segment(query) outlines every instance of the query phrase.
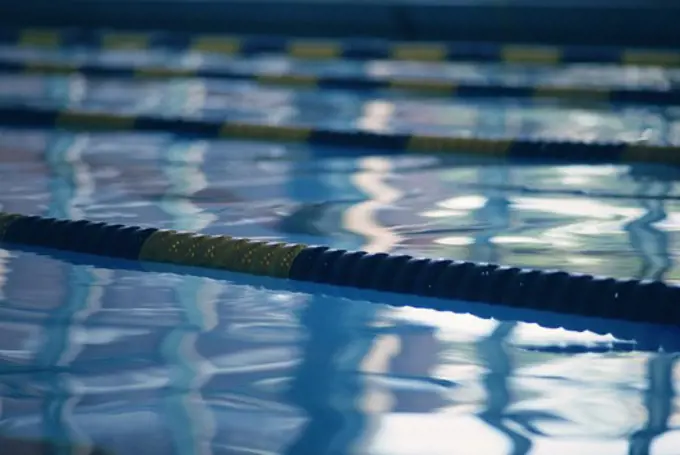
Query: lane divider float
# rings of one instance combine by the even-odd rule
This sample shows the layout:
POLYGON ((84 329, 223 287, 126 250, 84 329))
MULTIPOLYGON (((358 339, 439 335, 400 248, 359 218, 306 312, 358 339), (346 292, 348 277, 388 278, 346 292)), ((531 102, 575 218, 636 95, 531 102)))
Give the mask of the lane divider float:
POLYGON ((236 36, 154 31, 150 32, 134 32, 103 30, 63 29, 4 29, 0 30, 0 43, 36 48, 56 48, 74 46, 85 46, 96 49, 119 50, 143 50, 159 48, 234 55, 283 54, 302 59, 385 59, 419 61, 475 61, 549 65, 575 63, 603 63, 641 66, 680 67, 680 52, 676 49, 655 49, 569 45, 563 46, 461 42, 405 42, 376 39, 315 39, 274 36, 236 36))
POLYGON ((661 105, 680 105, 680 88, 670 86, 662 89, 646 88, 629 88, 613 89, 595 86, 541 85, 508 85, 492 82, 458 82, 442 79, 391 77, 373 77, 366 75, 319 76, 312 74, 291 72, 279 73, 265 73, 254 71, 244 71, 227 68, 190 67, 147 65, 107 65, 49 61, 29 62, 0 58, 0 71, 11 73, 46 74, 77 74, 100 77, 119 77, 143 79, 158 79, 196 77, 258 82, 265 85, 352 90, 389 90, 458 98, 490 97, 495 98, 513 97, 517 98, 560 99, 578 102, 637 103, 661 105))
POLYGON ((382 253, 371 253, 305 245, 260 241, 223 235, 212 235, 82 220, 67 220, 0 212, 0 242, 61 250, 120 259, 214 269, 283 279, 441 299, 465 301, 630 321, 672 325, 680 325, 680 287, 659 281, 624 280, 573 274, 562 271, 533 270, 444 259, 432 259, 382 253))
POLYGON ((230 120, 225 121, 206 118, 153 115, 139 115, 105 112, 82 109, 63 109, 40 106, 10 105, 0 105, 0 125, 28 127, 46 127, 79 131, 86 130, 164 131, 193 137, 222 138, 270 141, 342 148, 374 149, 383 152, 394 153, 415 152, 452 153, 502 158, 523 158, 567 160, 571 162, 601 163, 630 162, 651 162, 671 164, 680 164, 680 143, 656 143, 649 141, 622 142, 570 141, 530 138, 513 138, 452 135, 394 133, 351 129, 338 129, 300 125, 265 124, 230 120))
MULTIPOLYGON (((680 352, 680 328, 676 325, 664 325, 561 313, 521 307, 512 307, 505 305, 491 305, 480 302, 472 302, 383 292, 352 287, 329 286, 324 284, 234 273, 225 270, 183 266, 174 264, 121 259, 25 245, 0 242, 0 247, 11 251, 31 254, 72 265, 95 267, 109 271, 144 272, 171 274, 179 276, 208 278, 218 281, 227 282, 229 286, 248 286, 270 292, 303 293, 315 296, 316 301, 327 299, 340 299, 366 302, 370 304, 425 309, 471 315, 478 318, 503 322, 520 322, 539 325, 548 329, 562 329, 571 331, 614 336, 607 352, 625 350, 627 345, 636 351, 659 352, 680 352)), ((553 350, 561 353, 579 350, 577 345, 553 345, 553 350)), ((598 351, 602 346, 588 345, 587 350, 598 351)), ((535 347, 542 351, 546 347, 535 347)), ((532 348, 525 344, 522 348, 532 348)))

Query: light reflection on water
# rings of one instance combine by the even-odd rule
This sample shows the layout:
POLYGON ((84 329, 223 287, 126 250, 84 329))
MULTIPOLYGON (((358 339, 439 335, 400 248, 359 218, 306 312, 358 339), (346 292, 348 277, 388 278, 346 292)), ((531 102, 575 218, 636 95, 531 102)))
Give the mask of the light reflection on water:
MULTIPOLYGON (((673 386, 680 374, 672 352, 616 351, 628 341, 604 334, 544 328, 534 324, 411 308, 398 308, 302 291, 280 291, 243 282, 237 276, 220 280, 198 275, 132 271, 98 264, 76 265, 68 260, 0 249, 0 321, 0 433, 6 437, 48 440, 98 446, 115 453, 210 454, 280 453, 293 455, 358 453, 363 454, 674 454, 680 420, 673 386), (603 351, 574 355, 569 346, 599 348, 603 351)), ((80 135, 0 133, 1 210, 101 220, 392 251, 622 276, 676 279, 677 190, 674 170, 645 166, 570 166, 551 164, 474 164, 461 159, 410 156, 353 158, 339 153, 309 161, 315 150, 269 144, 186 142, 167 135, 80 135)))
POLYGON ((347 132, 377 132, 385 134, 410 134, 533 140, 553 142, 567 141, 582 142, 622 142, 677 146, 680 142, 680 119, 677 107, 599 103, 578 103, 571 100, 516 98, 425 98, 394 91, 367 90, 355 91, 337 89, 263 86, 250 81, 215 79, 186 79, 144 80, 132 78, 90 77, 79 75, 50 75, 0 74, 0 102, 5 108, 38 109, 72 109, 84 113, 103 112, 126 116, 135 115, 220 122, 227 120, 250 123, 336 130, 347 132))
POLYGON ((526 350, 527 346, 563 344, 611 344, 620 341, 610 335, 545 328, 529 323, 481 319, 472 315, 393 307, 299 291, 279 291, 226 276, 226 280, 153 272, 133 271, 74 264, 45 256, 13 252, 9 263, 23 263, 24 273, 13 268, 3 289, 0 383, 0 433, 6 436, 46 439, 98 446, 120 454, 144 447, 145 453, 283 453, 287 454, 332 453, 400 454, 439 453, 549 454, 579 449, 582 453, 672 453, 674 429, 679 419, 673 387, 678 377, 674 353, 641 352, 570 355, 526 350), (27 293, 29 268, 48 276, 66 277, 27 293))

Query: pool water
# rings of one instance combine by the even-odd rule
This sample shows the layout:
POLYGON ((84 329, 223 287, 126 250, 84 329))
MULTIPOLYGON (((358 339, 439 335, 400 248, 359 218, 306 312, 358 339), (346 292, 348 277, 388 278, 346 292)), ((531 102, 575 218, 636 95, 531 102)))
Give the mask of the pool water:
MULTIPOLYGON (((674 389, 679 378, 680 331, 670 328, 493 308, 461 302, 450 313, 427 309, 427 299, 345 290, 218 272, 117 261, 3 244, 0 254, 0 442, 11 453, 39 453, 41 443, 60 454, 88 453, 125 454, 447 455, 678 454, 680 410, 674 389)), ((490 160, 461 155, 381 154, 375 150, 337 149, 259 141, 213 140, 184 137, 167 132, 76 132, 35 127, 0 127, 0 205, 1 211, 149 226, 376 251, 385 251, 613 276, 680 281, 677 257, 680 246, 680 171, 675 167, 649 164, 581 165, 561 162, 490 160)), ((645 134, 662 142, 680 142, 680 113, 673 107, 580 105, 522 100, 434 100, 413 95, 264 87, 253 83, 175 79, 147 82, 126 79, 4 74, 0 86, 0 103, 83 105, 101 110, 243 118, 259 122, 324 122, 348 129, 478 132, 605 140, 645 134)), ((332 61, 348 72, 360 70, 332 61)))

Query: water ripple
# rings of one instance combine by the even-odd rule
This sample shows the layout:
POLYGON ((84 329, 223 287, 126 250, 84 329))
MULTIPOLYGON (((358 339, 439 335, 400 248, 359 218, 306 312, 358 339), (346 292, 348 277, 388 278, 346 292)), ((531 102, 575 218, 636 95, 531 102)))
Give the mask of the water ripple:
MULTIPOLYGON (((678 379, 676 332, 651 333, 655 328, 620 330, 601 321, 584 321, 591 331, 566 330, 522 322, 487 309, 497 319, 414 308, 416 301, 390 306, 303 290, 271 289, 237 276, 129 270, 123 264, 90 258, 80 264, 61 257, 0 248, 0 434, 24 444, 39 438, 85 446, 99 446, 113 453, 188 454, 266 453, 291 455, 328 454, 538 454, 571 453, 675 455, 680 417, 675 392, 678 379)), ((628 277, 678 280, 678 172, 662 166, 575 166, 556 163, 485 161, 479 164, 465 157, 352 155, 346 151, 239 141, 200 141, 163 134, 72 134, 61 132, 4 130, 0 132, 1 210, 333 245, 341 248, 400 252, 628 277)))

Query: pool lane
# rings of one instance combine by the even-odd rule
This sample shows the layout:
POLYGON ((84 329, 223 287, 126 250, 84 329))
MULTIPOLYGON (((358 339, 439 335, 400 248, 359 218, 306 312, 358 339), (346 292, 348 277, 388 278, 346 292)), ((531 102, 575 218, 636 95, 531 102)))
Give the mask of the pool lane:
POLYGON ((97 51, 81 48, 62 48, 54 50, 0 46, 0 70, 17 72, 78 73, 93 76, 110 76, 148 78, 194 76, 238 80, 251 80, 268 84, 363 90, 388 89, 426 93, 450 97, 483 97, 560 98, 564 99, 648 103, 671 105, 680 104, 680 69, 594 64, 532 65, 469 62, 428 62, 385 60, 370 60, 366 61, 342 59, 324 60, 298 59, 283 55, 263 55, 243 57, 206 53, 151 50, 109 50, 97 51))
POLYGON ((300 89, 264 87, 256 83, 197 79, 137 80, 125 78, 102 78, 78 76, 59 76, 0 74, 0 107, 8 111, 7 120, 13 120, 11 109, 60 111, 69 110, 92 114, 109 113, 125 117, 148 116, 170 121, 174 119, 213 123, 232 121, 256 125, 322 129, 349 133, 404 134, 555 142, 568 141, 590 144, 623 142, 675 147, 680 146, 680 110, 672 107, 591 105, 578 107, 543 101, 497 100, 428 99, 376 92, 365 92, 324 89, 300 89))
POLYGON ((680 273, 673 251, 680 249, 676 212, 680 211, 680 175, 675 167, 655 165, 581 166, 565 164, 492 160, 471 162, 453 157, 425 155, 359 156, 346 151, 262 141, 198 140, 165 133, 74 133, 50 130, 21 130, 0 128, 0 169, 3 175, 0 210, 30 214, 175 229, 312 244, 325 244, 352 250, 367 249, 431 257, 453 257, 464 260, 601 275, 680 281, 680 273))

